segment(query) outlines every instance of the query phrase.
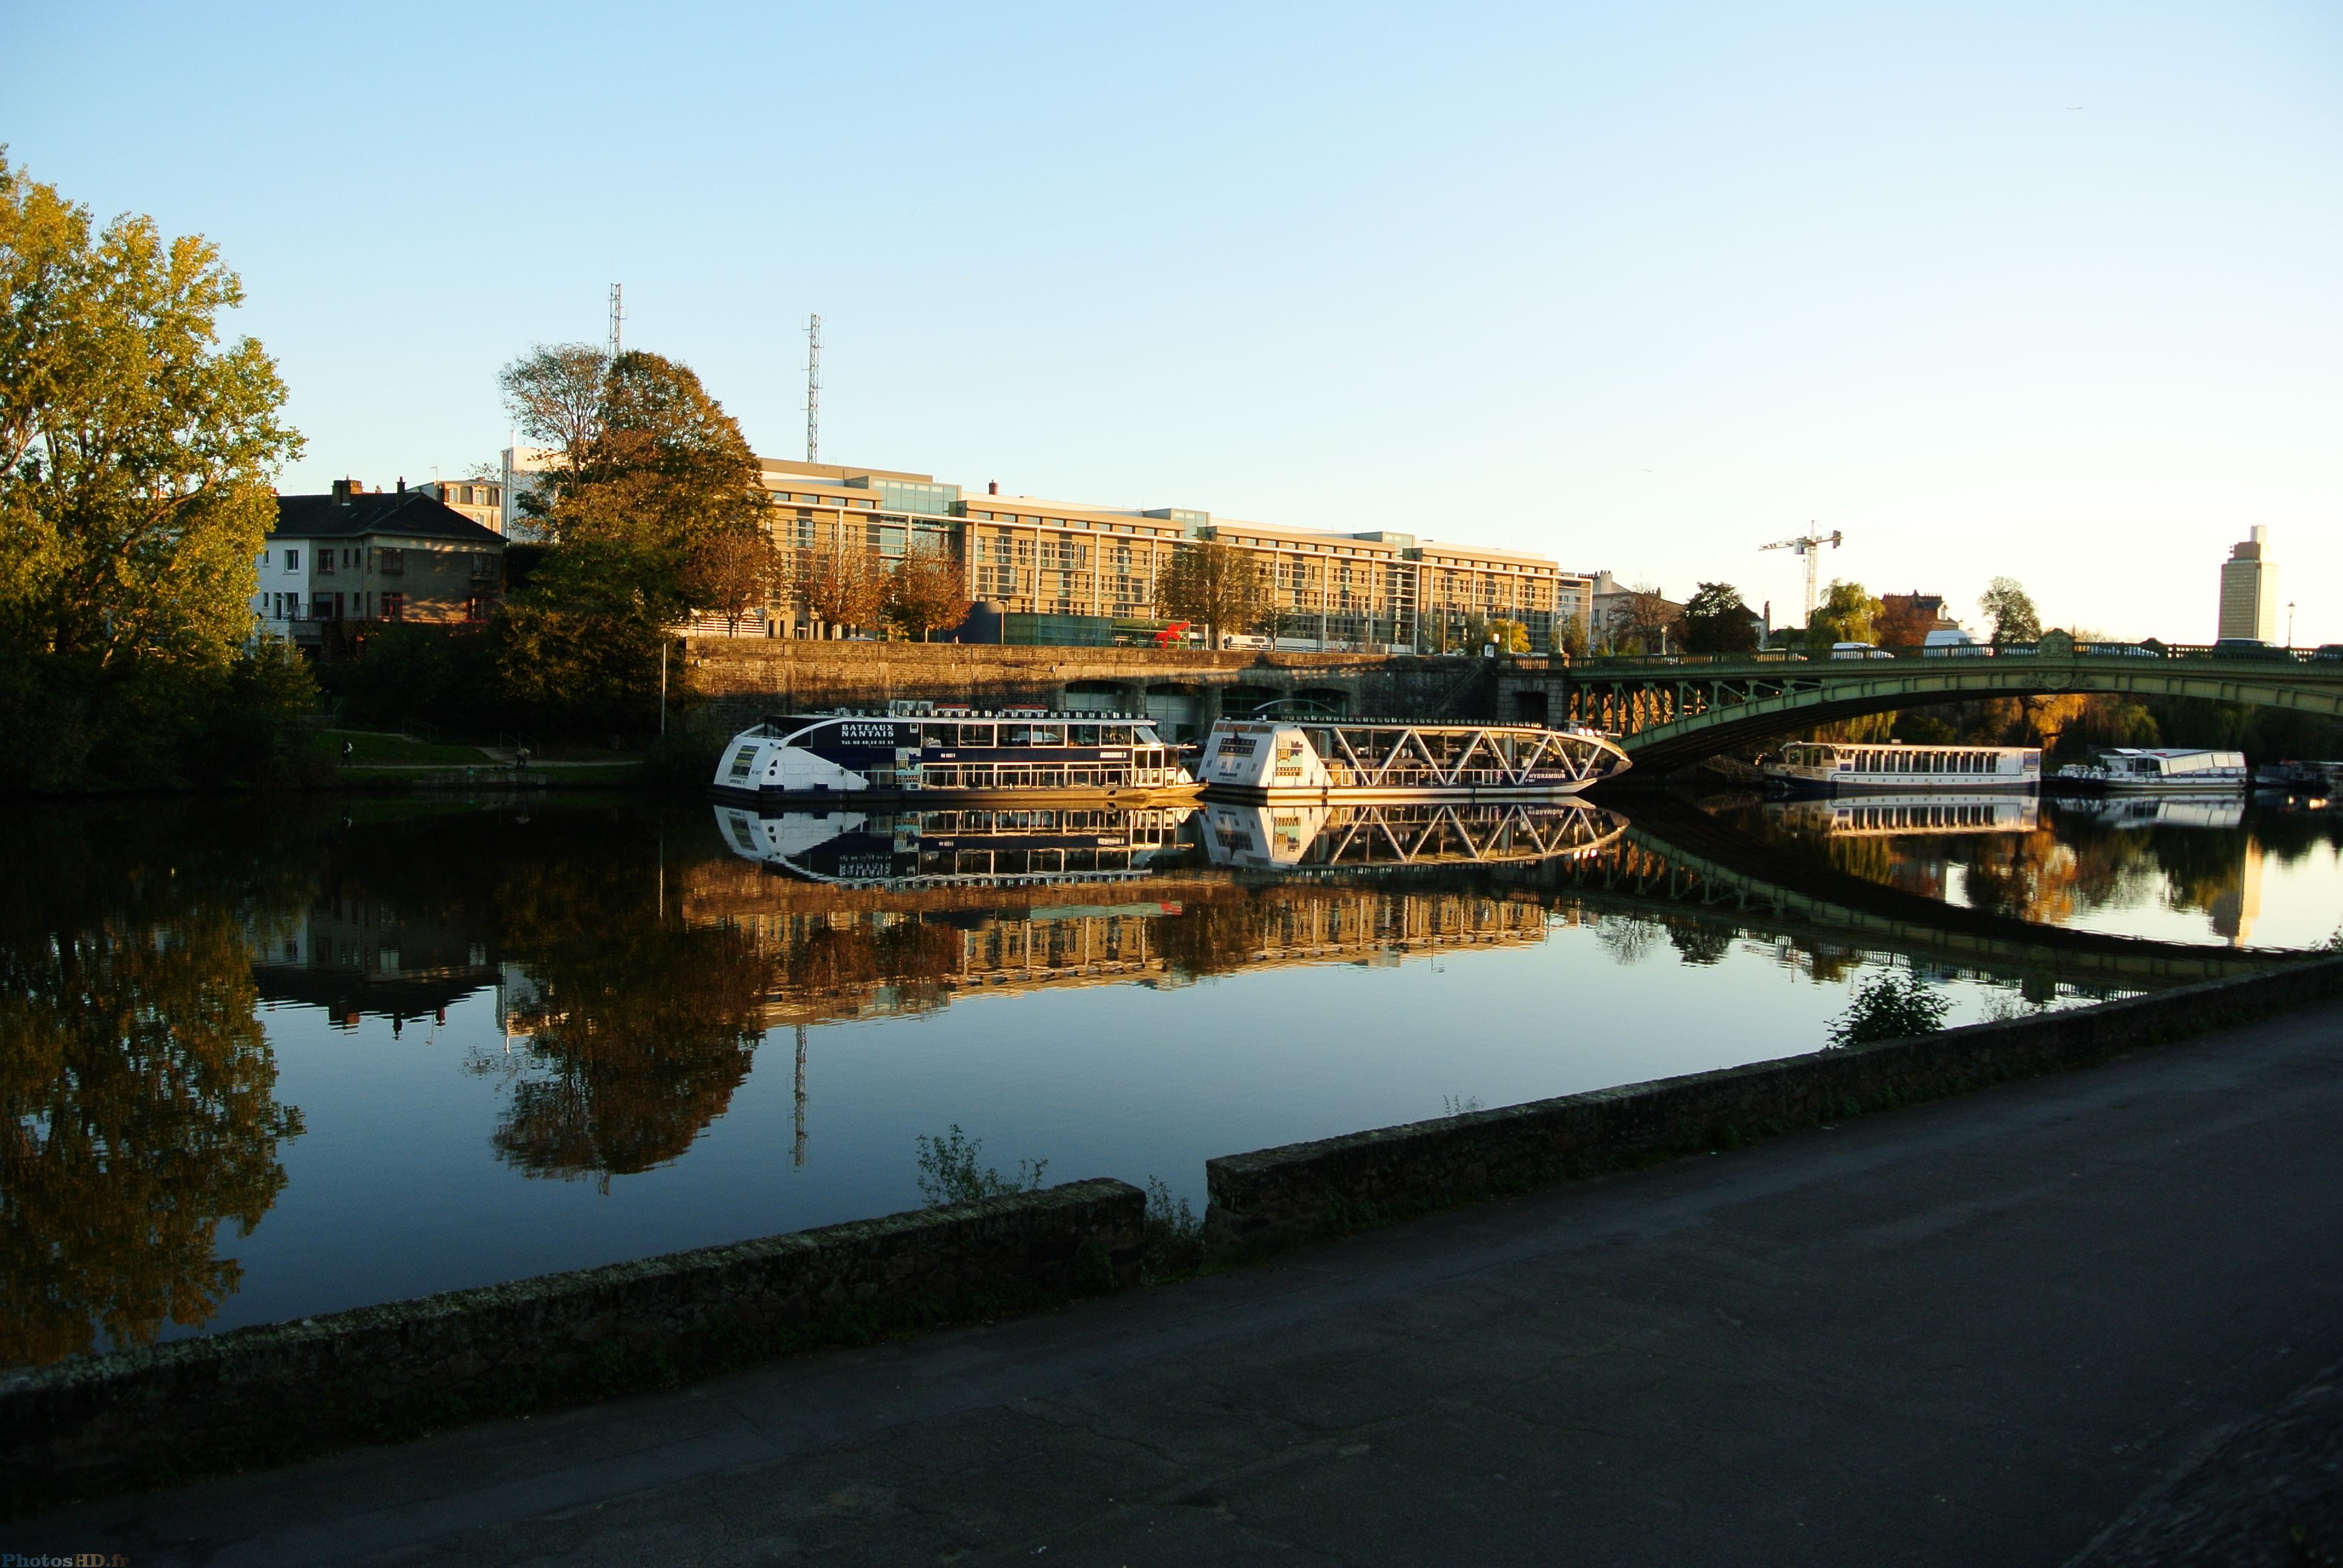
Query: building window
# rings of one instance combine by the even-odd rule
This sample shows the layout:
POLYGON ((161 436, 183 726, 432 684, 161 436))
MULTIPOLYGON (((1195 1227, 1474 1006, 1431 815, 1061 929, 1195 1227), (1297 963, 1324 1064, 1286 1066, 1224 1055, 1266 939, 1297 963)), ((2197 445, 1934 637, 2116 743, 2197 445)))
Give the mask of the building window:
POLYGON ((478 596, 467 598, 466 604, 465 619, 468 622, 478 622, 485 618, 483 599, 478 596))
POLYGON ((288 572, 297 569, 299 565, 299 552, 297 548, 288 548, 286 553, 285 568, 288 572))
POLYGON ((320 551, 317 560, 317 568, 321 575, 333 575, 336 570, 336 553, 330 549, 320 551))
POLYGON ((381 598, 382 619, 395 622, 403 619, 404 595, 400 592, 385 592, 381 598))
POLYGON ((384 575, 404 575, 404 548, 384 548, 377 551, 377 564, 378 571, 384 575))

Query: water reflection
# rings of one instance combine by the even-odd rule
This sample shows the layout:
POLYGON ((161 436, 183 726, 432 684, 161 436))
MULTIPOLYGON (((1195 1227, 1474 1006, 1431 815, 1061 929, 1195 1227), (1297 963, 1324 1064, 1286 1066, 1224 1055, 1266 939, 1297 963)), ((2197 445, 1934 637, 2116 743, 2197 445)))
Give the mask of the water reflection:
POLYGON ((104 1345, 147 1344, 167 1325, 201 1325, 239 1285, 240 1263, 217 1252, 222 1224, 248 1236, 287 1184, 279 1147, 303 1131, 299 1111, 276 1100, 277 1063, 256 1017, 258 995, 238 907, 272 907, 287 897, 274 867, 215 856, 136 821, 61 810, 18 824, 12 836, 12 894, 0 903, 0 1115, 9 1131, 0 1168, 0 1365, 41 1363, 104 1345))
MULTIPOLYGON (((535 1203, 584 1203, 583 1236, 643 1216, 628 1256, 679 1243, 663 1204, 710 1166, 703 1147, 746 1121, 807 1191, 866 1158, 873 1101, 905 1102, 940 1075, 955 1086, 930 1131, 987 1093, 1030 1104, 1077 1072, 1099 1075, 1050 1137, 1140 1104, 1190 1121, 1181 1159, 1403 1119, 1418 1101, 1342 1098, 1401 1077, 1436 1038, 1446 1092, 1491 1090, 1472 1064, 1523 1051, 1516 1098, 1815 1046, 1819 1026, 1748 987, 1778 977, 1806 997, 1887 961, 2016 1008, 2197 980, 2263 962, 2255 942, 2309 945, 2331 929, 2343 814, 2301 809, 2137 816, 1996 795, 1765 804, 1751 797, 1589 805, 794 814, 635 804, 479 807, 432 800, 277 805, 251 818, 213 808, 35 811, 11 849, 13 897, 0 911, 0 1085, 13 1129, 0 1175, 0 1362, 18 1365, 236 1320, 249 1258, 286 1227, 287 1141, 333 1113, 297 1150, 327 1172, 267 1300, 324 1310, 296 1286, 332 1232, 367 1241, 405 1192, 467 1169, 467 1198, 416 1197, 417 1259, 365 1301, 479 1281, 448 1235, 500 1257, 535 1203), (751 1090, 759 1048, 780 1028, 795 1057, 764 1097, 751 1090), (825 1045, 823 1138, 808 1160, 809 1056, 825 1045), (864 1049, 909 1036, 951 1045, 918 1060, 864 1049), (1428 978, 1451 960, 1479 977, 1463 998, 1428 978), (1606 1066, 1606 1051, 1656 1039, 1672 1053, 1606 1066), (1278 1063, 1332 1052, 1319 1077, 1282 1081, 1278 1063), (299 1094, 281 1091, 279 1053, 315 1070, 299 1094), (2306 933, 2301 907, 2324 890, 2328 923, 2306 933), (430 1153, 403 1153, 423 1126, 447 1130, 430 1153)), ((767 1211, 705 1240, 880 1211, 891 1200, 878 1188, 826 1210, 767 1211)), ((721 1214, 779 1201, 767 1166, 707 1201, 721 1214)), ((581 1241, 533 1266, 611 1261, 581 1241)))

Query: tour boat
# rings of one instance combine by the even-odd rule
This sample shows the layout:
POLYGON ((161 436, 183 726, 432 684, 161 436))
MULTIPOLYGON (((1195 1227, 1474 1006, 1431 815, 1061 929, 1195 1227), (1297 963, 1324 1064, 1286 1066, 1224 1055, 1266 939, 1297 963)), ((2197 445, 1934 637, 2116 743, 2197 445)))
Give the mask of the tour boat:
POLYGON ((1220 719, 1208 734, 1197 771, 1207 792, 1262 800, 1390 801, 1449 799, 1535 799, 1575 793, 1631 766, 1624 750, 1598 731, 1523 725, 1420 723, 1404 720, 1262 719, 1220 719))
POLYGON ((2235 750, 2116 748, 2099 749, 2090 762, 2070 764, 2057 769, 2052 779, 2057 787, 2089 792, 2155 792, 2186 794, 2228 794, 2243 790, 2250 780, 2243 753, 2235 750))
POLYGON ((774 718, 733 736, 717 767, 712 788, 719 795, 773 803, 859 795, 867 799, 906 797, 1119 797, 1193 789, 1196 781, 1161 738, 1154 721, 1140 715, 1015 708, 990 710, 900 701, 884 712, 839 711, 774 718))
POLYGON ((1777 756, 1761 760, 1759 771, 1774 785, 1794 794, 1818 795, 1854 791, 1969 791, 2036 790, 2043 779, 2039 748, 1910 745, 1900 742, 1801 741, 1785 744, 1777 756))

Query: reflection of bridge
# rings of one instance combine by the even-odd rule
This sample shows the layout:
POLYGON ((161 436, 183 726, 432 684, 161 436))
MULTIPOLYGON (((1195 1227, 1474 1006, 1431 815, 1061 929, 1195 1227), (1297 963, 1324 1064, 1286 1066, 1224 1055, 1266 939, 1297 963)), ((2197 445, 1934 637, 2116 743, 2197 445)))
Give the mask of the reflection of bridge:
POLYGON ((2101 693, 2140 699, 2194 698, 2253 704, 2343 718, 2343 662, 2273 650, 2251 657, 2160 645, 2079 644, 2055 631, 2037 643, 1953 656, 1917 650, 1860 659, 1815 659, 1785 653, 1594 659, 1540 668, 1528 660, 1498 675, 1498 710, 1506 717, 1591 725, 1621 737, 1620 743, 1641 769, 1665 771, 1795 729, 1880 712, 1982 699, 2101 693))
POLYGON ((2298 956, 2289 952, 2168 943, 2030 922, 1950 904, 1815 864, 1751 839, 1686 807, 1657 800, 1638 807, 1638 820, 1604 855, 1564 863, 1564 878, 1583 887, 1758 918, 1763 927, 1807 926, 1844 941, 1887 949, 1956 965, 2122 987, 2159 987, 2227 977, 2269 967, 2298 956))
POLYGON ((1252 869, 1331 869, 1534 860, 1590 852, 1624 829, 1625 819, 1584 802, 1572 800, 1540 804, 1468 802, 1361 805, 1207 803, 1201 815, 1206 850, 1213 864, 1252 869))

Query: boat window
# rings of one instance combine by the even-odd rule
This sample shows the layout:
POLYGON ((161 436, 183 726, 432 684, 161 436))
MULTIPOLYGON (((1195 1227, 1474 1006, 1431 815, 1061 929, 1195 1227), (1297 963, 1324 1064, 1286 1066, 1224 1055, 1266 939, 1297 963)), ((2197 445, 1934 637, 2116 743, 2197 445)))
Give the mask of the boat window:
POLYGON ((962 748, 991 748, 995 743, 995 726, 990 723, 964 723, 958 726, 958 745, 962 748))
POLYGON ((1065 726, 1057 724, 1031 726, 1030 744, 1040 746, 1057 746, 1065 744, 1065 726))
POLYGON ((1114 746, 1127 746, 1132 742, 1132 727, 1129 725, 1108 725, 1102 727, 1104 744, 1114 746))
POLYGON ((1094 724, 1077 724, 1070 727, 1071 734, 1071 744, 1081 747, 1095 747, 1101 745, 1101 726, 1094 724))

